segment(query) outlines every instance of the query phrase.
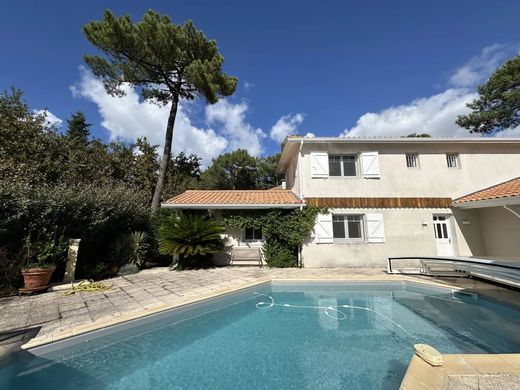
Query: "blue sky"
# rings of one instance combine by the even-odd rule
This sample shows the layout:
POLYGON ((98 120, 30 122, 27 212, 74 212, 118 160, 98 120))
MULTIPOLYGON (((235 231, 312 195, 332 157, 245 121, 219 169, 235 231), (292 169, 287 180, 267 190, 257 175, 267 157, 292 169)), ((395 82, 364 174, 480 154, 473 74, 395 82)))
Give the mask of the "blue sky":
MULTIPOLYGON (((65 120, 75 110, 84 110, 93 126, 94 135, 106 139, 119 137, 126 140, 145 135, 155 143, 161 143, 166 119, 165 109, 141 102, 131 89, 126 98, 119 101, 106 95, 95 79, 82 67, 84 54, 97 52, 83 37, 81 28, 87 21, 101 18, 104 9, 109 8, 117 14, 128 13, 137 21, 149 7, 167 14, 177 23, 190 18, 208 37, 216 39, 225 59, 225 70, 240 79, 236 94, 214 106, 206 107, 200 102, 184 103, 176 130, 174 150, 200 153, 207 161, 224 151, 242 147, 257 155, 266 155, 278 150, 279 140, 288 133, 313 134, 317 136, 401 136, 413 131, 429 132, 437 136, 458 136, 467 134, 453 125, 454 118, 465 111, 465 103, 474 97, 475 85, 483 80, 501 63, 519 52, 520 36, 518 21, 520 1, 327 1, 185 1, 4 1, 0 15, 0 88, 5 89, 15 86, 23 90, 31 108, 38 110, 46 108, 51 116, 65 120)), ((520 135, 516 128, 506 134, 520 135)))

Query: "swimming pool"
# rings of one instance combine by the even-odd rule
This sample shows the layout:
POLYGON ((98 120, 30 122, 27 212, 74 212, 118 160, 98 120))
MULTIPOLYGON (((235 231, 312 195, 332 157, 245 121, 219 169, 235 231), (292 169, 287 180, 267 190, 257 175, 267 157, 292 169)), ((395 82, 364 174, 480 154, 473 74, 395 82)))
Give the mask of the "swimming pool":
POLYGON ((337 388, 360 389, 398 389, 413 352, 413 343, 426 342, 443 353, 520 353, 520 311, 473 295, 457 294, 447 289, 400 282, 374 283, 275 283, 263 285, 73 338, 34 349, 18 360, 0 368, 0 388, 22 389, 26 388, 115 389, 297 389, 326 389, 337 388))

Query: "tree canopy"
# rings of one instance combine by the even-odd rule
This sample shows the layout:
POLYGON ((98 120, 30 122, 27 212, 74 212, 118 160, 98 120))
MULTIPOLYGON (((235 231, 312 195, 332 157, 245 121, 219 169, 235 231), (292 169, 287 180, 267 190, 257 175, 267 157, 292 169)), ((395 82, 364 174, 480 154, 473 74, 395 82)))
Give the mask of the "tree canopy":
POLYGON ((495 71, 486 83, 478 87, 479 98, 466 105, 473 111, 466 115, 459 116, 456 123, 460 126, 470 130, 473 133, 489 134, 518 126, 520 125, 520 54, 514 58, 508 61, 495 71))
POLYGON ((269 156, 264 158, 257 158, 250 155, 245 149, 238 149, 218 156, 206 170, 202 172, 199 187, 205 189, 234 189, 238 190, 261 189, 268 189, 280 184, 282 177, 277 171, 277 167, 279 158, 279 153, 273 156, 269 156))
POLYGON ((191 20, 179 25, 172 23, 169 17, 151 10, 146 12, 140 22, 133 23, 129 15, 117 17, 110 11, 106 10, 102 21, 89 22, 84 27, 85 36, 95 46, 103 52, 104 56, 85 55, 85 60, 94 74, 102 80, 108 93, 115 96, 124 95, 122 84, 129 84, 138 88, 144 99, 160 104, 171 104, 166 130, 164 149, 152 203, 152 209, 158 208, 170 158, 173 138, 173 133, 179 99, 193 99, 197 96, 202 96, 209 103, 216 103, 220 96, 230 96, 236 89, 237 79, 229 76, 221 70, 225 58, 219 53, 216 41, 207 39, 203 32, 196 29, 191 20))

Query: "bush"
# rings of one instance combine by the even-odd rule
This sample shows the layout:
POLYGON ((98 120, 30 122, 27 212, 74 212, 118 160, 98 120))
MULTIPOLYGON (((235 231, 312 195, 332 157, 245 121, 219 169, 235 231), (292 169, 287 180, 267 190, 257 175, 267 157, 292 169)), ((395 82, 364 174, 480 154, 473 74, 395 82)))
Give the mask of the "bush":
POLYGON ((18 287, 22 286, 22 278, 20 270, 21 264, 20 257, 11 255, 6 248, 0 248, 0 295, 7 294, 12 292, 18 287))
POLYGON ((178 257, 177 269, 204 267, 210 265, 212 255, 219 252, 224 249, 224 243, 221 234, 224 233, 224 228, 214 219, 206 215, 200 213, 187 211, 185 212, 180 211, 163 218, 159 231, 159 250, 161 254, 174 257, 178 257))
POLYGON ((33 186, 29 184, 0 182, 0 242, 5 243, 7 251, 12 254, 18 253, 27 235, 57 227, 63 230, 67 238, 81 238, 81 242, 78 257, 77 277, 96 278, 104 274, 118 262, 111 256, 110 248, 118 238, 133 231, 151 232, 152 228, 147 194, 121 184, 63 186, 65 185, 47 186, 33 186))
POLYGON ((288 210, 250 210, 230 211, 224 212, 224 221, 227 226, 240 229, 251 228, 262 229, 265 240, 263 248, 267 265, 270 267, 277 267, 281 268, 298 266, 298 246, 301 246, 309 236, 309 234, 314 225, 317 214, 326 211, 325 209, 313 207, 306 207, 302 209, 288 210))
POLYGON ((274 239, 270 239, 265 242, 263 246, 266 261, 269 267, 282 268, 293 267, 297 267, 298 263, 297 258, 298 254, 294 247, 290 248, 285 245, 281 242, 274 239))

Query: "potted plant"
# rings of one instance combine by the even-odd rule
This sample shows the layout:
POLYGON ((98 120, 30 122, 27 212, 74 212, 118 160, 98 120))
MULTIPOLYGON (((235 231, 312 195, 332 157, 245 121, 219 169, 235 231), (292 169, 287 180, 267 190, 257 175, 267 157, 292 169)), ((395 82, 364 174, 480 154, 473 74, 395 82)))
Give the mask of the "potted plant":
POLYGON ((24 279, 24 287, 19 289, 21 293, 44 292, 48 289, 51 277, 55 269, 56 263, 60 255, 64 254, 66 249, 66 242, 62 235, 58 238, 56 233, 53 235, 42 235, 33 243, 29 234, 25 244, 25 259, 21 272, 24 279))

